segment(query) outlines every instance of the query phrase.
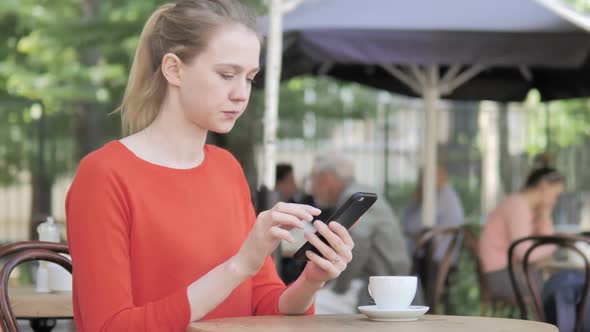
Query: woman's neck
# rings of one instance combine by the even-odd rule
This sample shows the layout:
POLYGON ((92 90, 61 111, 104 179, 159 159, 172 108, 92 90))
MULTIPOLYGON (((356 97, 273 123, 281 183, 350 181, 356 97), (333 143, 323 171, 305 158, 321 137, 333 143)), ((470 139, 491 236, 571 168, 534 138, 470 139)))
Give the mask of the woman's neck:
POLYGON ((130 137, 131 145, 136 149, 132 149, 141 158, 156 164, 174 168, 192 168, 201 164, 204 158, 203 148, 207 137, 207 130, 198 126, 187 119, 179 104, 173 98, 166 98, 163 104, 160 112, 154 121, 145 129, 130 137))
POLYGON ((537 210, 540 204, 539 205, 540 198, 536 190, 530 189, 526 189, 521 192, 521 194, 525 200, 532 210, 537 210))

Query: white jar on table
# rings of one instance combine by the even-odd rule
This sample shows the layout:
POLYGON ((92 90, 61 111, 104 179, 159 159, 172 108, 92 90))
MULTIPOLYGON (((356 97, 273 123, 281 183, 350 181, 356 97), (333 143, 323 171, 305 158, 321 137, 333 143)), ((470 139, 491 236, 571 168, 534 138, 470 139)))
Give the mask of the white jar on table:
MULTIPOLYGON (((37 273, 37 292, 45 293, 53 291, 70 291, 72 287, 72 281, 71 274, 65 269, 58 264, 41 261, 37 273)), ((59 227, 55 222, 54 217, 48 216, 45 221, 40 224, 37 229, 40 241, 53 242, 60 243, 60 234, 59 227)), ((70 258, 65 254, 61 254, 64 256, 70 258)))

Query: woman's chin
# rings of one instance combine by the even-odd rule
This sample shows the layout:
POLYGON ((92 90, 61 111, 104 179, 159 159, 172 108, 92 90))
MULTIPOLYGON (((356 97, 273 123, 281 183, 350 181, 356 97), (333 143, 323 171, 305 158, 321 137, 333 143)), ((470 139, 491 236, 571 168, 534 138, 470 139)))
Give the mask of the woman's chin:
POLYGON ((235 122, 230 123, 232 124, 226 123, 228 124, 220 124, 215 126, 211 128, 208 129, 211 131, 220 134, 226 134, 230 132, 234 126, 235 122))

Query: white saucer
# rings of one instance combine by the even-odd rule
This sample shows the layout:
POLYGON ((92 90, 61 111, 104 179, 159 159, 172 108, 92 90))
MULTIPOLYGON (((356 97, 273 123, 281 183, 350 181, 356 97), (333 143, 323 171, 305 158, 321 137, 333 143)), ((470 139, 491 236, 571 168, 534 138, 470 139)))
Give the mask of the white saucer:
POLYGON ((429 310, 429 306, 411 306, 405 309, 380 309, 375 305, 369 305, 365 306, 360 306, 357 308, 371 320, 378 321, 414 321, 423 315, 429 310))

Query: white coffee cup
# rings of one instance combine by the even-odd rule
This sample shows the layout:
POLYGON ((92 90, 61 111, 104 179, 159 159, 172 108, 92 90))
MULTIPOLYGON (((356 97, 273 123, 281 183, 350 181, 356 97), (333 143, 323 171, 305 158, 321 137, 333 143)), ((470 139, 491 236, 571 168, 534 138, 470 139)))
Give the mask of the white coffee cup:
POLYGON ((417 288, 417 277, 413 276, 371 276, 369 279, 368 291, 378 308, 383 309, 404 309, 410 306, 415 296, 417 288))

